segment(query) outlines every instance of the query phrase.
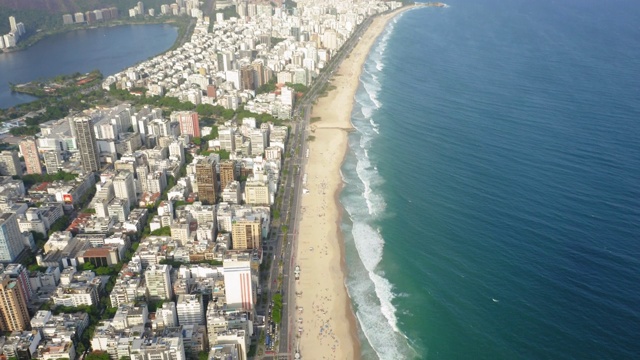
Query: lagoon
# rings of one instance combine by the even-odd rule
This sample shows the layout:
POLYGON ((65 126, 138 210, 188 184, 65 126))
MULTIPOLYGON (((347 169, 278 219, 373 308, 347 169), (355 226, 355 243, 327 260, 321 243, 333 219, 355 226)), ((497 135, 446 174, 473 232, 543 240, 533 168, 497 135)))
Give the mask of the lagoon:
POLYGON ((129 25, 79 30, 55 35, 46 38, 25 50, 11 53, 0 53, 0 108, 6 108, 34 100, 31 96, 11 92, 9 83, 21 83, 77 72, 88 72, 98 68, 106 77, 137 63, 166 51, 174 44, 178 35, 177 28, 167 24, 151 24, 149 25, 129 25))

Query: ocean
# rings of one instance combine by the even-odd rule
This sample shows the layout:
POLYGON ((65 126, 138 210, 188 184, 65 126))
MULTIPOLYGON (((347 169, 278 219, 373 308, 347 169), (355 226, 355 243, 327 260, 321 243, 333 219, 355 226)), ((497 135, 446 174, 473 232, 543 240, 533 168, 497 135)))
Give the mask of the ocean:
POLYGON ((22 83, 39 79, 71 74, 77 72, 88 72, 98 68, 106 77, 165 51, 173 45, 178 35, 176 27, 166 24, 149 24, 147 25, 128 25, 78 30, 50 36, 24 50, 10 53, 0 53, 0 108, 6 108, 35 100, 32 96, 11 92, 9 83, 22 83))
POLYGON ((345 184, 340 199, 345 209, 342 225, 348 274, 347 286, 359 324, 363 359, 626 359, 640 357, 640 7, 640 1, 542 0, 448 0, 448 8, 422 8, 406 12, 391 22, 374 47, 364 67, 352 115, 355 131, 349 135, 349 150, 341 171, 345 184))

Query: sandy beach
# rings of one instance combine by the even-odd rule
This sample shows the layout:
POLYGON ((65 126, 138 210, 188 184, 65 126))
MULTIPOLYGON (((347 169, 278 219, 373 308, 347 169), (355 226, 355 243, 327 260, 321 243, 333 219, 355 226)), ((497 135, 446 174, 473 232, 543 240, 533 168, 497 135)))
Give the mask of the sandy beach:
POLYGON ((295 264, 299 265, 301 270, 300 280, 296 281, 295 290, 300 295, 296 296, 295 325, 292 330, 300 337, 292 342, 298 344, 303 359, 355 359, 360 357, 360 347, 356 321, 345 285, 345 269, 343 244, 339 227, 342 210, 338 197, 343 185, 340 169, 348 148, 347 137, 352 128, 350 117, 362 67, 372 46, 391 18, 412 7, 406 7, 375 18, 356 46, 343 62, 330 81, 331 89, 326 96, 319 98, 313 109, 309 135, 316 138, 308 142, 309 156, 305 171, 307 178, 306 188, 310 193, 303 195, 301 203, 298 243, 295 264))

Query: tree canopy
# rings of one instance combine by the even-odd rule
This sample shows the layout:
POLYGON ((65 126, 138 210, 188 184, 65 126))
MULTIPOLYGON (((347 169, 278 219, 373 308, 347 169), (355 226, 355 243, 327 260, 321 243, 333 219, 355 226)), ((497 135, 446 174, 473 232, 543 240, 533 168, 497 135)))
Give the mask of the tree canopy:
POLYGON ((151 232, 150 235, 155 236, 170 236, 171 234, 171 227, 169 226, 165 226, 167 227, 162 227, 158 229, 151 232))

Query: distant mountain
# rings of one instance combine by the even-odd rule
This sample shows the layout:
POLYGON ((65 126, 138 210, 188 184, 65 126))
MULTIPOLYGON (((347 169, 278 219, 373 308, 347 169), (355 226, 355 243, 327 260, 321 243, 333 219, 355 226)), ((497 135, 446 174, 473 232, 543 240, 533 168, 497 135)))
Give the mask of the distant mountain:
POLYGON ((80 11, 87 11, 84 9, 94 9, 116 5, 112 1, 96 0, 0 0, 0 7, 4 7, 16 10, 44 10, 55 13, 66 13, 80 11))
MULTIPOLYGON (((69 13, 92 10, 115 6, 121 11, 125 11, 133 7, 137 4, 138 0, 0 0, 0 8, 5 8, 17 10, 42 10, 51 13, 69 13)), ((170 4, 175 0, 142 0, 146 8, 156 8, 158 11, 161 4, 170 4)))
MULTIPOLYGON (((136 5, 139 0, 0 0, 0 35, 7 33, 9 30, 9 25, 8 16, 15 16, 18 22, 23 22, 27 28, 27 35, 29 36, 39 29, 50 29, 62 26, 62 14, 79 12, 83 12, 110 7, 117 7, 120 13, 121 18, 128 16, 128 10, 136 5)), ((176 0, 142 0, 146 9, 154 8, 159 14, 160 5, 173 3, 176 0)))

